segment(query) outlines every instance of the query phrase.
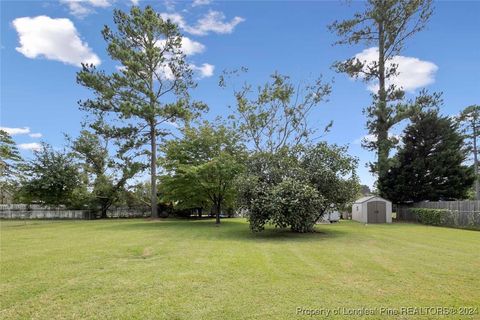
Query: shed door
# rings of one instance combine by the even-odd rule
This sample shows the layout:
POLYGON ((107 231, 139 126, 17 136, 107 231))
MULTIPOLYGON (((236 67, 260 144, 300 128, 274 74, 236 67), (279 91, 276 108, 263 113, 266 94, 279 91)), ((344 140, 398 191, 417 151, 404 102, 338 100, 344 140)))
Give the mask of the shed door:
POLYGON ((367 203, 367 223, 386 223, 386 203, 382 201, 372 201, 367 203))

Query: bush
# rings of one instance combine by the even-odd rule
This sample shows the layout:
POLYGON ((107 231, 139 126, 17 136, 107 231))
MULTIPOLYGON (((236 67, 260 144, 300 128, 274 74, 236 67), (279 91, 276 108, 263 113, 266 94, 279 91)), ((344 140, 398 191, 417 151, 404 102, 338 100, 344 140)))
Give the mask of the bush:
POLYGON ((432 225, 440 225, 444 224, 442 222, 443 218, 449 211, 445 209, 420 208, 410 208, 411 212, 415 215, 418 221, 423 224, 432 225))
POLYGON ((321 215, 321 208, 323 204, 323 199, 316 189, 299 181, 288 178, 272 188, 261 187, 250 190, 252 196, 248 214, 251 230, 256 232, 264 230, 265 223, 272 223, 275 227, 282 228, 289 228, 295 232, 309 232, 313 231, 314 225, 321 215))
POLYGON ((272 222, 276 227, 285 228, 290 227, 293 232, 312 232, 315 224, 321 215, 320 209, 323 205, 323 199, 316 189, 299 181, 291 179, 287 179, 276 186, 272 190, 271 196, 273 209, 272 222))
POLYGON ((250 229, 254 232, 258 232, 263 231, 266 223, 269 222, 274 211, 270 195, 270 189, 268 184, 260 182, 256 177, 250 176, 252 177, 242 177, 239 181, 238 185, 242 196, 239 200, 243 208, 246 209, 246 215, 250 224, 250 229))
POLYGON ((311 232, 317 220, 326 212, 333 209, 340 210, 353 201, 359 189, 358 179, 356 175, 357 160, 346 153, 346 148, 320 143, 316 145, 300 146, 291 149, 284 148, 274 153, 256 153, 250 156, 247 163, 245 172, 237 180, 238 202, 242 210, 246 210, 252 232, 263 231, 265 223, 272 223, 275 227, 284 228, 288 227, 295 232, 311 232))

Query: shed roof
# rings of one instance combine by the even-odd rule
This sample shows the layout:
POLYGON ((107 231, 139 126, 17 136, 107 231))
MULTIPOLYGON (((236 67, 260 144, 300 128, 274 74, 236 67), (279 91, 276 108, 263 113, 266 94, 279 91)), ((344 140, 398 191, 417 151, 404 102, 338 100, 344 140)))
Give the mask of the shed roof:
POLYGON ((353 203, 357 204, 366 202, 375 198, 389 202, 391 202, 390 201, 378 196, 374 195, 369 195, 371 196, 366 196, 358 199, 353 203))

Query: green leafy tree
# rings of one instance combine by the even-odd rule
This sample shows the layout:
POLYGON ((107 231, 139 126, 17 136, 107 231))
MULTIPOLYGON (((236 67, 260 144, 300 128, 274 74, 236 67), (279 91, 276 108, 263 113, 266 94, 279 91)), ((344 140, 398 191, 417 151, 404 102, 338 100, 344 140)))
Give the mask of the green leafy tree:
POLYGON ((83 69, 77 75, 77 82, 95 92, 95 98, 81 101, 81 108, 95 115, 95 120, 91 125, 95 132, 107 138, 115 138, 120 153, 128 153, 138 156, 147 156, 150 164, 151 187, 150 198, 152 217, 158 217, 157 204, 157 161, 158 139, 166 137, 170 132, 170 123, 181 120, 187 120, 199 110, 204 108, 203 104, 190 102, 188 90, 195 86, 192 76, 192 71, 181 48, 182 38, 176 25, 170 21, 163 20, 151 6, 146 6, 144 10, 134 6, 129 13, 114 9, 115 31, 106 26, 101 33, 108 44, 107 50, 110 57, 120 64, 120 70, 109 75, 96 69, 94 65, 83 65, 83 69), (148 150, 144 145, 149 145, 148 150))
POLYGON ((471 105, 463 110, 460 115, 458 119, 460 123, 463 133, 465 137, 467 149, 471 152, 473 160, 474 170, 476 178, 475 179, 475 199, 479 200, 480 198, 479 166, 478 165, 478 142, 477 140, 480 133, 480 105, 471 105))
MULTIPOLYGON (((249 142, 255 152, 276 152, 286 146, 294 147, 308 141, 315 132, 310 126, 309 116, 314 109, 319 106, 321 102, 326 100, 331 91, 331 85, 320 78, 311 84, 294 84, 288 76, 275 73, 270 76, 271 81, 255 88, 248 84, 244 85, 241 90, 236 90, 234 94, 236 99, 236 112, 232 116, 235 126, 243 133, 245 140, 249 142)), ((219 85, 224 86, 226 82, 223 75, 219 85)), ((332 125, 331 121, 325 128, 327 132, 332 125)))
POLYGON ((334 209, 339 210, 354 200, 360 190, 360 186, 356 172, 358 164, 358 159, 349 155, 347 146, 329 145, 324 141, 315 145, 305 147, 301 159, 301 166, 304 172, 304 180, 308 181, 320 194, 325 200, 326 206, 320 208, 321 215, 330 209, 334 209))
POLYGON ((22 161, 21 157, 15 143, 9 134, 5 130, 0 130, 0 203, 4 203, 6 199, 12 197, 13 192, 16 188, 17 184, 18 173, 17 168, 22 161))
POLYGON ((88 184, 92 191, 90 203, 94 210, 99 209, 101 218, 107 218, 107 212, 109 208, 120 200, 119 198, 124 194, 126 185, 129 179, 133 178, 137 173, 144 169, 144 165, 138 162, 135 162, 125 154, 121 154, 119 158, 110 155, 108 150, 109 140, 102 140, 102 137, 86 130, 82 130, 80 136, 71 143, 72 151, 76 158, 80 160, 81 165, 88 177, 88 184))
POLYGON ((467 155, 463 147, 463 138, 458 129, 458 125, 448 117, 439 116, 437 112, 426 112, 415 116, 412 120, 412 124, 406 128, 402 139, 403 145, 394 158, 395 164, 383 178, 382 184, 383 186, 382 195, 396 203, 415 202, 426 200, 434 201, 438 200, 461 199, 465 198, 475 179, 472 168, 464 165, 467 155))
POLYGON ((360 188, 356 174, 357 160, 346 153, 346 148, 324 143, 309 146, 298 146, 294 148, 283 148, 276 153, 256 153, 249 158, 246 165, 246 171, 239 180, 239 200, 241 205, 247 212, 252 231, 262 231, 266 223, 271 223, 280 228, 290 227, 294 232, 303 232, 312 231, 315 224, 327 211, 343 208, 354 200, 360 188))
POLYGON ((367 185, 361 185, 361 187, 360 192, 361 196, 366 196, 372 194, 372 192, 369 186, 367 185))
POLYGON ((84 193, 78 188, 82 187, 80 170, 72 157, 67 153, 53 150, 51 146, 43 142, 40 150, 34 151, 34 157, 22 166, 22 170, 24 173, 21 190, 22 199, 28 202, 39 202, 49 205, 65 205, 68 207, 76 207, 79 202, 78 196, 84 193))
POLYGON ((136 206, 140 207, 143 206, 141 205, 150 207, 150 192, 151 188, 150 183, 148 181, 144 182, 138 183, 129 188, 129 191, 131 195, 131 206, 136 206))
POLYGON ((394 85, 392 81, 398 74, 398 65, 392 62, 393 57, 401 52, 407 39, 424 29, 432 13, 432 0, 367 0, 365 11, 355 13, 352 18, 342 21, 336 21, 329 26, 330 30, 337 34, 340 39, 335 43, 350 45, 364 44, 368 46, 376 45, 378 50, 378 58, 372 63, 362 61, 355 57, 333 64, 337 71, 348 74, 349 76, 378 84, 378 90, 373 96, 373 104, 364 110, 368 117, 367 126, 369 133, 376 137, 376 141, 364 141, 364 145, 367 149, 377 151, 377 160, 372 169, 380 178, 388 171, 390 150, 396 145, 397 141, 394 137, 389 137, 389 130, 396 124, 405 119, 422 107, 436 106, 440 98, 439 94, 428 95, 424 90, 414 102, 403 102, 405 93, 403 89, 394 85))
POLYGON ((235 196, 235 188, 234 181, 243 168, 244 147, 240 142, 239 134, 222 124, 213 124, 204 122, 197 127, 187 126, 183 131, 183 137, 180 139, 168 141, 164 149, 165 157, 161 160, 166 173, 161 179, 161 189, 163 198, 168 201, 177 202, 182 208, 190 208, 203 207, 208 203, 212 206, 216 215, 216 223, 220 224, 220 215, 224 206, 231 204, 235 196))

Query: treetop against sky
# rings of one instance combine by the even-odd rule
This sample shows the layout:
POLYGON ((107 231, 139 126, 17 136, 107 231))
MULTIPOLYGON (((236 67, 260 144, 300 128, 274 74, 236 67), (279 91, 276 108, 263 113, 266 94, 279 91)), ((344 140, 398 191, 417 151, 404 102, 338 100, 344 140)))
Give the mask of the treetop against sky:
MULTIPOLYGON (((176 23, 183 34, 182 47, 199 86, 190 92, 193 97, 208 104, 211 111, 204 116, 209 119, 230 113, 228 107, 235 104, 232 87, 218 88, 218 78, 223 70, 247 67, 250 71, 234 81, 234 86, 240 87, 244 81, 254 84, 263 84, 274 70, 288 75, 295 81, 310 81, 321 75, 327 80, 334 80, 333 89, 328 101, 312 112, 309 121, 320 130, 331 120, 335 121, 331 130, 324 138, 327 142, 350 145, 350 153, 360 158, 359 174, 363 183, 372 185, 374 180, 364 164, 374 159, 374 153, 362 149, 360 142, 366 135, 365 120, 362 109, 371 103, 370 94, 377 89, 377 83, 366 83, 335 72, 331 67, 333 62, 355 56, 364 61, 374 61, 378 49, 373 46, 331 46, 337 39, 326 27, 335 20, 342 20, 350 17, 364 6, 362 2, 310 1, 303 2, 287 1, 253 1, 219 2, 206 0, 186 1, 100 0, 76 1, 63 0, 59 1, 1 1, 1 111, 0 126, 12 135, 25 157, 29 157, 33 149, 39 148, 42 138, 58 149, 64 145, 64 134, 78 135, 84 114, 78 108, 77 101, 91 96, 90 92, 76 83, 76 76, 82 62, 92 63, 110 73, 120 67, 108 57, 101 31, 104 25, 113 26, 112 10, 116 8, 126 11, 133 5, 152 5, 157 12, 176 23)), ((414 98, 423 87, 433 91, 443 91, 444 105, 440 108, 443 114, 454 115, 467 106, 478 103, 480 83, 480 44, 477 40, 480 33, 480 1, 455 1, 434 2, 435 9, 426 29, 408 40, 402 53, 391 60, 398 65, 399 76, 392 81, 406 90, 408 98, 414 98)), ((390 134, 399 134, 406 123, 400 123, 390 134)))

